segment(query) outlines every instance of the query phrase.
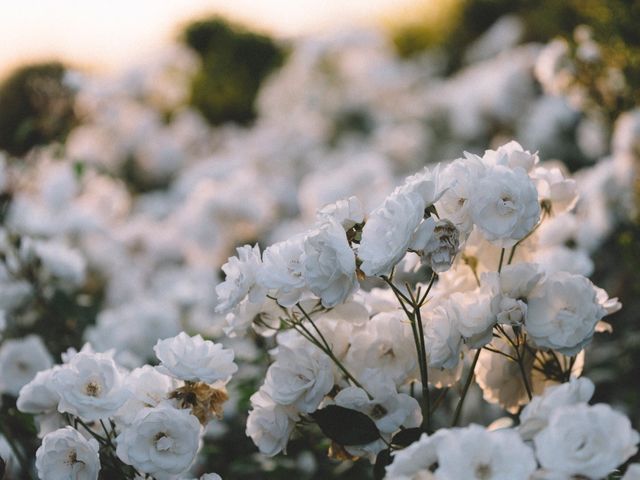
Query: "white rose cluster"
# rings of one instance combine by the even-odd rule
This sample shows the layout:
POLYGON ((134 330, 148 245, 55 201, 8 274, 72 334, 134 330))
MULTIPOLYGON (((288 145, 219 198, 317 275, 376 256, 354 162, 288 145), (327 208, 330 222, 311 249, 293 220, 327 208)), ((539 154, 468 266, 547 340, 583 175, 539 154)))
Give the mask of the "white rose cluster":
POLYGON ((528 479, 556 466, 540 457, 542 450, 531 445, 548 424, 548 414, 532 413, 541 393, 570 386, 569 397, 586 401, 589 388, 582 380, 562 384, 581 373, 585 349, 596 332, 608 329, 602 319, 622 306, 581 274, 577 256, 566 259, 562 266, 539 262, 536 253, 541 243, 553 252, 562 252, 564 237, 551 240, 544 225, 571 213, 577 198, 575 183, 514 141, 478 156, 471 154, 409 177, 366 216, 354 197, 322 207, 312 229, 266 247, 261 257, 259 247, 244 246, 225 264, 226 280, 217 287, 219 312, 226 312, 230 326, 253 324, 256 333, 275 336, 274 360, 259 391, 252 397, 246 432, 263 454, 273 456, 285 449, 296 424, 313 419, 340 449, 340 455, 377 459, 403 430, 431 431, 433 389, 444 395, 467 375, 453 423, 458 423, 467 391, 474 378, 485 400, 516 414, 524 405, 521 428, 490 432, 479 426, 440 431, 397 453, 388 478, 481 478, 528 479), (335 408, 344 415, 364 414, 376 435, 355 440, 326 425, 323 412, 335 408))
POLYGON ((430 436, 425 434, 416 442, 395 454, 391 465, 387 466, 385 478, 389 480, 425 479, 442 480, 462 478, 507 479, 604 478, 637 452, 640 435, 632 428, 628 419, 605 404, 587 405, 595 387, 587 378, 580 378, 558 386, 549 387, 543 395, 534 397, 520 414, 520 426, 516 428, 501 428, 491 432, 475 424, 465 428, 442 429, 430 436))
POLYGON ((160 365, 154 368, 148 364, 129 372, 115 362, 112 353, 95 353, 88 344, 79 352, 71 350, 62 356, 65 363, 37 373, 33 379, 21 388, 17 401, 18 408, 25 413, 36 414, 43 439, 36 456, 36 465, 41 478, 55 480, 70 478, 97 480, 100 469, 99 451, 106 450, 105 454, 143 473, 159 479, 169 479, 186 472, 193 463, 200 448, 204 427, 213 416, 221 417, 223 404, 228 398, 225 385, 238 368, 233 361, 234 352, 197 335, 192 338, 183 332, 175 337, 157 341, 156 350, 160 365), (63 428, 50 428, 53 424, 63 428))

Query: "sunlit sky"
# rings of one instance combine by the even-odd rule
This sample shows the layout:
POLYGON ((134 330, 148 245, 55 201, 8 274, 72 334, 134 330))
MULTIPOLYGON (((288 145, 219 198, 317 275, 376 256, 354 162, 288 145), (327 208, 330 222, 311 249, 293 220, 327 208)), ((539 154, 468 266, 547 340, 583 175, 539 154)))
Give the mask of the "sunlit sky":
POLYGON ((407 11, 422 0, 0 0, 0 74, 25 61, 60 58, 80 66, 103 70, 112 70, 131 63, 149 53, 174 37, 178 26, 189 20, 206 14, 219 13, 281 36, 294 36, 339 27, 346 24, 369 24, 379 22, 387 15, 401 15, 403 10, 407 11))

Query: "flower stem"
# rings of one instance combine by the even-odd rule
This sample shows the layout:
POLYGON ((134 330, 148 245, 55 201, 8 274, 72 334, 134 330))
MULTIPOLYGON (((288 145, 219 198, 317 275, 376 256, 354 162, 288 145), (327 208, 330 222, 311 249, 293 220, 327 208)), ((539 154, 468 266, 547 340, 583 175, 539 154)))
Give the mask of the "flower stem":
POLYGON ((475 372, 475 368, 477 364, 481 350, 482 349, 477 349, 466 380, 463 389, 461 397, 457 405, 454 413, 454 417, 451 426, 454 427, 458 424, 462 410, 463 404, 465 400, 475 372))

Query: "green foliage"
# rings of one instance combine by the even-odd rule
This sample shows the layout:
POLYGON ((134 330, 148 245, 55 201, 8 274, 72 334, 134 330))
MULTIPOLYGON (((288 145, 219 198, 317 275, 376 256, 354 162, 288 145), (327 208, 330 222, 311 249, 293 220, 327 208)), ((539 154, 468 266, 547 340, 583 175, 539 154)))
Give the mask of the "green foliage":
POLYGON ((343 446, 367 444, 378 439, 380 434, 373 420, 361 412, 335 405, 330 405, 322 409, 317 410, 310 415, 318 424, 323 433, 332 440, 343 446))
POLYGON ((63 83, 65 68, 61 63, 53 62, 25 66, 15 71, 0 86, 0 149, 17 156, 25 154, 32 147, 58 140, 62 141, 76 120, 73 111, 73 91, 63 83))
POLYGON ((640 30, 637 22, 640 17, 640 0, 463 0, 449 9, 449 20, 436 22, 426 16, 420 24, 414 20, 396 29, 393 35, 394 43, 401 56, 409 56, 431 47, 441 47, 450 55, 449 69, 454 72, 461 66, 465 48, 487 30, 497 19, 506 14, 516 14, 524 20, 526 41, 546 42, 558 36, 570 39, 577 25, 589 25, 593 30, 593 38, 603 48, 603 56, 609 66, 621 68, 631 88, 620 106, 621 110, 630 108, 640 97, 640 30), (454 28, 443 27, 453 21, 454 28))
POLYGON ((197 108, 211 124, 218 124, 230 121, 244 124, 248 123, 256 117, 254 102, 260 86, 269 73, 282 64, 284 57, 284 52, 270 37, 252 32, 217 17, 195 22, 186 27, 183 36, 184 42, 197 52, 202 62, 202 67, 193 79, 190 103, 197 108))

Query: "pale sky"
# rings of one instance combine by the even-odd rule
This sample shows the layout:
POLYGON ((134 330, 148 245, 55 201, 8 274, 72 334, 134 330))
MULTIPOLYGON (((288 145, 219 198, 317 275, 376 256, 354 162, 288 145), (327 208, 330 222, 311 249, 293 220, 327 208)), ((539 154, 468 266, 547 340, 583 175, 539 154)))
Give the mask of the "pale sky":
POLYGON ((23 61, 61 58, 80 66, 96 68, 101 70, 118 68, 131 63, 170 40, 175 34, 178 25, 204 14, 220 13, 278 35, 293 36, 349 24, 375 23, 391 12, 395 14, 409 9, 422 0, 0 0, 0 75, 23 61))

